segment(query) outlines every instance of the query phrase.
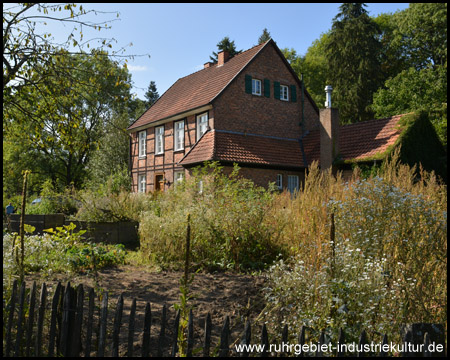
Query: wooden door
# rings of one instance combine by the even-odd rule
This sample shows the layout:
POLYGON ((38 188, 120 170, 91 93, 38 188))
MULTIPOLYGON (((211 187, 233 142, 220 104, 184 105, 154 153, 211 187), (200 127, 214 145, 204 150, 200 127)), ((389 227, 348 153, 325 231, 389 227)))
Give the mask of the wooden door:
POLYGON ((155 191, 164 191, 164 175, 156 175, 155 178, 155 191))

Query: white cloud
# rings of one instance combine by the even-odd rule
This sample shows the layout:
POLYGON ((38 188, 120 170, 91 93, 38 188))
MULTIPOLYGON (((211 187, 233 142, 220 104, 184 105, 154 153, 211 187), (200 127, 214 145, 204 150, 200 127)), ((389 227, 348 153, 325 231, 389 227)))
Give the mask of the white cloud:
POLYGON ((140 71, 146 71, 148 70, 146 66, 132 65, 127 65, 128 70, 131 71, 137 72, 140 71))

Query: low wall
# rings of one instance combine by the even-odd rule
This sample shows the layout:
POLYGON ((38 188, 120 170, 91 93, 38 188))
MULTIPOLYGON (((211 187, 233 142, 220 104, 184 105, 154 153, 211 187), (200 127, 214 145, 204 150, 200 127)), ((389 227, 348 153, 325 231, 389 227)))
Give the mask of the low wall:
MULTIPOLYGON (((109 244, 123 244, 129 246, 135 246, 139 245, 138 232, 139 222, 98 222, 72 221, 66 220, 64 214, 51 214, 49 215, 25 215, 25 223, 34 226, 36 229, 34 233, 42 235, 44 229, 60 227, 73 223, 77 226, 75 231, 82 230, 87 230, 82 237, 87 240, 94 242, 101 242, 109 244)), ((10 214, 10 222, 11 230, 18 233, 20 226, 20 215, 16 214, 10 214)))

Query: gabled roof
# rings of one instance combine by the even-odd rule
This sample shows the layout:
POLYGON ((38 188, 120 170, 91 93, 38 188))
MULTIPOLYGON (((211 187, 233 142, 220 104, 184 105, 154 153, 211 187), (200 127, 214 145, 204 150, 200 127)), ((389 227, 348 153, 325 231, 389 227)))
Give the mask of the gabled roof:
POLYGON ((227 85, 233 80, 264 46, 266 46, 271 40, 267 42, 256 46, 233 57, 220 67, 216 64, 208 68, 203 69, 185 77, 179 79, 139 118, 127 129, 130 130, 163 119, 209 104, 214 98, 218 96, 227 85))
POLYGON ((179 164, 185 166, 191 166, 196 164, 200 164, 205 161, 218 161, 251 165, 259 165, 292 168, 300 168, 305 167, 302 154, 300 141, 297 139, 289 139, 258 135, 254 134, 247 134, 222 130, 209 130, 182 159, 179 164))
MULTIPOLYGON (((236 162, 240 164, 248 164, 292 168, 299 168, 306 167, 315 160, 320 163, 320 131, 317 127, 301 139, 287 139, 250 134, 246 134, 221 130, 209 130, 182 159, 179 164, 185 166, 191 166, 208 161, 236 162)), ((379 119, 341 126, 339 132, 341 137, 339 141, 341 160, 355 162, 369 160, 378 155, 383 155, 397 140, 401 133, 399 121, 403 115, 399 115, 383 119, 379 119)))

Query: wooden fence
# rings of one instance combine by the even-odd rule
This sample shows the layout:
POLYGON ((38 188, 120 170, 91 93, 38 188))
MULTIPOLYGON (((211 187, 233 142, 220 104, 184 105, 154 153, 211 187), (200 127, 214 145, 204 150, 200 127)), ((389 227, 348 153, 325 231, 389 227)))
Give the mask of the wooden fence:
MULTIPOLYGON (((76 289, 68 283, 65 287, 58 283, 50 302, 46 283, 42 284, 38 302, 35 281, 28 291, 24 281, 18 290, 18 282, 14 281, 11 295, 8 301, 3 301, 4 326, 3 339, 3 356, 83 356, 88 357, 92 355, 101 356, 169 356, 173 357, 179 355, 179 337, 180 311, 177 312, 169 330, 167 315, 167 308, 164 304, 161 313, 159 335, 151 341, 150 337, 152 322, 152 314, 150 304, 146 302, 139 353, 135 352, 136 298, 131 303, 126 332, 121 334, 124 300, 122 294, 118 298, 113 316, 110 321, 108 315, 108 292, 103 292, 100 306, 95 306, 94 288, 89 290, 86 304, 83 286, 79 285, 76 289), (46 314, 46 310, 50 310, 50 314, 46 314)), ((197 336, 197 347, 194 351, 194 317, 190 310, 184 341, 186 346, 183 350, 187 356, 217 356, 221 357, 236 356, 262 356, 297 355, 301 356, 305 354, 283 353, 268 353, 269 345, 268 331, 266 325, 262 326, 260 342, 265 348, 252 353, 244 350, 237 354, 235 344, 251 344, 252 333, 251 324, 247 321, 241 338, 231 343, 229 315, 224 319, 219 342, 214 347, 212 343, 212 325, 210 313, 205 319, 203 334, 200 345, 197 336)), ((416 342, 428 344, 432 341, 445 344, 443 327, 438 325, 438 340, 436 334, 419 333, 419 338, 416 342)), ((323 331, 319 338, 317 351, 309 356, 324 356, 319 344, 326 344, 323 331)), ((404 340, 414 342, 414 325, 404 334, 404 340)), ((297 339, 300 346, 305 344, 306 327, 302 327, 297 339)), ((369 343, 366 333, 361 331, 358 347, 369 343)), ((289 337, 287 325, 282 332, 281 343, 287 344, 289 337)), ((431 356, 426 345, 423 354, 411 353, 403 353, 407 356, 431 356)), ((341 344, 345 343, 344 333, 341 328, 337 342, 341 344)), ((332 355, 339 357, 349 355, 338 351, 332 355)), ((384 335, 382 342, 388 345, 388 336, 384 335)), ((387 356, 385 351, 373 355, 387 356)), ((434 330, 437 325, 429 324, 434 330)))

